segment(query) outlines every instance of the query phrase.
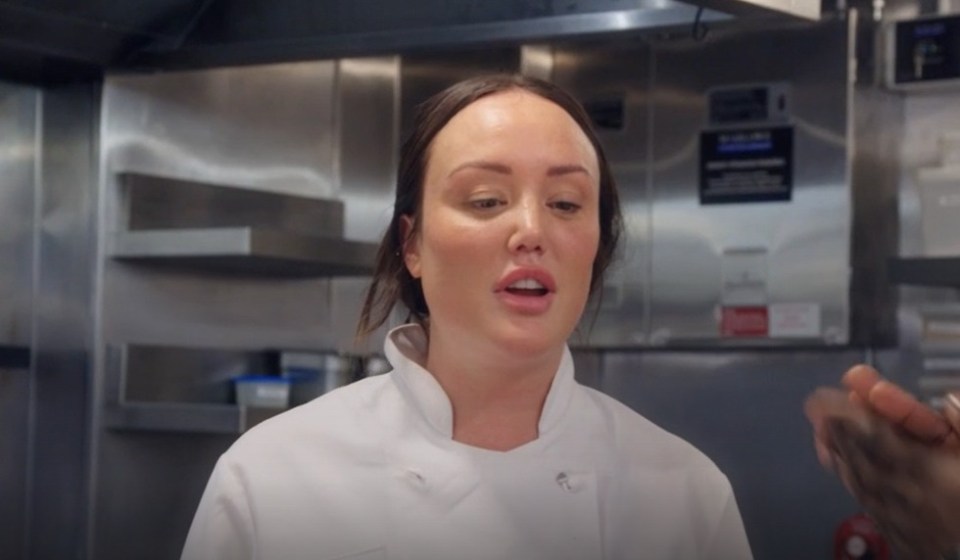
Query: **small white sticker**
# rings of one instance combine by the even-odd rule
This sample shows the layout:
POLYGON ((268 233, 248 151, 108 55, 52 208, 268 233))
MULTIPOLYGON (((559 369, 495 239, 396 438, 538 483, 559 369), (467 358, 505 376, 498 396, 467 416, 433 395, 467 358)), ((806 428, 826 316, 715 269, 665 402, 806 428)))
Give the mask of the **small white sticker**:
POLYGON ((721 303, 725 306, 765 305, 767 299, 767 251, 763 248, 736 248, 725 250, 722 258, 721 283, 721 303))
POLYGON ((769 305, 769 333, 771 338, 819 338, 821 334, 821 312, 820 305, 815 303, 778 303, 769 305))

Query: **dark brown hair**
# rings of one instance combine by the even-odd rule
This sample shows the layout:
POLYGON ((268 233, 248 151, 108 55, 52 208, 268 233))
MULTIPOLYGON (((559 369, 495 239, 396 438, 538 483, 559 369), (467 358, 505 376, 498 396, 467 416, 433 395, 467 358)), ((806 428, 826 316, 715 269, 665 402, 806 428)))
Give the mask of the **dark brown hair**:
POLYGON ((547 81, 520 75, 487 75, 464 80, 433 96, 417 109, 411 134, 403 144, 399 165, 397 187, 392 219, 379 246, 372 282, 367 292, 357 331, 359 337, 365 336, 386 322, 393 307, 400 301, 408 310, 410 319, 422 324, 428 318, 429 313, 420 281, 411 276, 404 263, 404 241, 400 223, 403 216, 411 216, 414 235, 418 231, 422 202, 424 177, 432 141, 449 120, 473 102, 490 95, 511 90, 520 90, 532 93, 558 105, 573 118, 588 138, 596 153, 600 175, 599 188, 599 217, 600 235, 597 254, 593 264, 590 291, 592 296, 602 284, 603 275, 613 258, 622 228, 619 198, 612 174, 599 141, 582 106, 566 91, 547 81))

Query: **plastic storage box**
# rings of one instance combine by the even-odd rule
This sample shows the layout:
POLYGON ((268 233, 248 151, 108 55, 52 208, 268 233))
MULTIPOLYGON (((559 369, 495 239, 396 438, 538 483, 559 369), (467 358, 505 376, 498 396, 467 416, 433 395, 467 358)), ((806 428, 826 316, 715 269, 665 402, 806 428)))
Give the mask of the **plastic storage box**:
POLYGON ((263 408, 288 408, 290 401, 290 380, 278 376, 260 375, 245 375, 234 378, 234 384, 236 392, 236 401, 238 405, 243 406, 263 408))
POLYGON ((355 363, 351 358, 330 353, 322 353, 291 351, 285 351, 280 354, 280 365, 282 377, 291 381, 290 396, 290 406, 299 406, 325 393, 352 382, 355 378, 355 363))

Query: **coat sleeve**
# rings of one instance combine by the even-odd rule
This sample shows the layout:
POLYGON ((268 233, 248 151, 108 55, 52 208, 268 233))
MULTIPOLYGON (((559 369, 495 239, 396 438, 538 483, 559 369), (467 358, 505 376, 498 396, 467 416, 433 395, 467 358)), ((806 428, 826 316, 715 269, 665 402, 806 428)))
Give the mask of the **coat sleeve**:
POLYGON ((717 519, 715 528, 704 555, 708 560, 752 560, 752 554, 738 507, 731 487, 727 481, 725 486, 726 490, 724 502, 717 519))
POLYGON ((181 560, 231 560, 246 559, 253 560, 256 556, 254 548, 254 521, 246 491, 239 472, 222 456, 216 465, 205 489, 191 525, 181 556, 181 560))

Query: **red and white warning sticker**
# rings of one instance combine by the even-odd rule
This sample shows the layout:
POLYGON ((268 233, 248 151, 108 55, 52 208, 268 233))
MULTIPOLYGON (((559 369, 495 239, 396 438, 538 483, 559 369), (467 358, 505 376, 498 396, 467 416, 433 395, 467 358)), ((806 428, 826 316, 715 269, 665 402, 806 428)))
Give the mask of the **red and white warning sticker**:
POLYGON ((727 306, 722 308, 720 324, 720 333, 722 337, 736 337, 753 338, 769 336, 769 318, 767 306, 727 306))

